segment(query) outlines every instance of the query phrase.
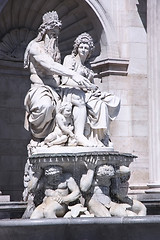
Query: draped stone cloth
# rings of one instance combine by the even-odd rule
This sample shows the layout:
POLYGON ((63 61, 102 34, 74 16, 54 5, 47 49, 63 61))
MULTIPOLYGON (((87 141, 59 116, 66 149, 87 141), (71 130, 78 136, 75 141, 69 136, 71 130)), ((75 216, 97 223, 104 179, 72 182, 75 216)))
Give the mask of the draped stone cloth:
POLYGON ((55 126, 56 107, 59 101, 59 96, 56 91, 52 88, 46 85, 41 85, 37 86, 34 86, 30 89, 26 95, 24 102, 24 103, 26 110, 25 120, 24 125, 25 129, 29 131, 30 130, 33 136, 37 138, 44 138, 51 132, 52 132, 55 126))
POLYGON ((94 93, 88 93, 87 91, 86 96, 86 103, 89 109, 92 109, 94 113, 94 117, 91 115, 88 116, 88 121, 92 129, 108 129, 109 125, 109 120, 114 120, 117 116, 119 112, 120 108, 120 102, 119 98, 110 93, 103 93, 99 95, 101 96, 95 96, 94 93))
MULTIPOLYGON (((108 134, 109 136, 109 125, 110 121, 115 119, 117 116, 119 112, 120 108, 120 98, 110 93, 104 92, 102 92, 99 90, 95 92, 91 91, 86 91, 85 94, 85 101, 87 109, 87 123, 88 123, 91 130, 89 134, 88 132, 88 137, 92 140, 96 138, 98 139, 95 141, 102 140, 105 135, 108 134)), ((69 68, 77 72, 88 79, 92 82, 93 80, 94 75, 93 71, 88 68, 85 66, 76 62, 76 58, 72 55, 67 55, 64 60, 64 65, 69 68)), ((65 86, 71 86, 72 83, 69 78, 62 78, 62 84, 65 86)))

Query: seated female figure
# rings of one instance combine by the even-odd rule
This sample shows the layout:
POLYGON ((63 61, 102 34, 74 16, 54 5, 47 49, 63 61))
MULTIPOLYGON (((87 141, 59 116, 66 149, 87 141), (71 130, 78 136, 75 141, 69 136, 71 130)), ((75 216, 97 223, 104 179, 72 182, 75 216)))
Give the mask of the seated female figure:
POLYGON ((62 77, 62 85, 78 88, 82 89, 85 93, 85 101, 87 108, 87 117, 86 126, 87 132, 86 130, 85 134, 88 139, 93 142, 95 146, 105 146, 102 144, 108 145, 109 141, 107 143, 104 143, 104 139, 109 136, 109 129, 110 121, 114 120, 118 114, 120 109, 120 99, 116 96, 110 93, 102 92, 93 84, 94 78, 94 74, 92 70, 85 66, 86 61, 90 56, 94 48, 93 40, 90 35, 86 33, 83 33, 77 37, 74 44, 72 54, 65 57, 63 64, 70 69, 76 72, 85 77, 89 81, 75 83, 71 78, 67 77, 62 77), (92 89, 90 85, 94 86, 92 89))

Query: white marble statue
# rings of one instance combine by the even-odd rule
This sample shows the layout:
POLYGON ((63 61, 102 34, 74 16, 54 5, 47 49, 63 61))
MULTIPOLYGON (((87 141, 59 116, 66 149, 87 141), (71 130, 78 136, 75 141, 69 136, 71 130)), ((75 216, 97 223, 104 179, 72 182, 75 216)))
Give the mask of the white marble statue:
POLYGON ((34 200, 34 196, 35 194, 31 191, 30 190, 30 186, 31 180, 33 177, 32 164, 30 164, 29 159, 28 159, 25 165, 24 174, 24 189, 22 197, 23 195, 23 201, 27 202, 27 206, 25 211, 22 217, 23 218, 30 218, 31 213, 32 213, 35 208, 34 200))
MULTIPOLYGON (((127 216, 146 216, 147 210, 144 204, 139 201, 135 199, 130 198, 128 195, 128 191, 129 185, 128 181, 130 177, 131 173, 129 167, 123 166, 123 165, 119 167, 119 169, 115 172, 115 176, 112 180, 111 189, 111 195, 115 202, 120 203, 125 203, 130 205, 130 209, 126 211, 127 216)), ((114 208, 112 208, 113 213, 114 212, 114 208)))
POLYGON ((30 72, 31 87, 26 95, 24 102, 26 111, 25 120, 25 128, 33 134, 31 140, 28 146, 28 159, 25 167, 23 200, 27 202, 27 207, 23 217, 32 219, 65 217, 66 218, 85 217, 138 216, 142 216, 146 215, 146 207, 140 202, 128 197, 128 180, 130 176, 130 172, 128 167, 121 165, 127 162, 126 158, 113 152, 109 156, 106 152, 114 149, 112 148, 104 148, 110 146, 110 122, 116 118, 120 109, 120 99, 111 93, 103 92, 94 84, 94 73, 90 68, 89 59, 95 47, 91 36, 87 33, 82 33, 75 39, 73 47, 72 53, 64 58, 63 64, 61 64, 61 58, 58 46, 58 37, 62 25, 55 10, 43 15, 43 21, 39 28, 37 37, 30 42, 26 49, 24 57, 24 67, 29 68, 30 72), (98 153, 93 155, 93 151, 98 153), (84 168, 83 161, 87 169, 84 168))
POLYGON ((72 206, 68 206, 69 211, 64 215, 64 218, 70 218, 85 217, 94 217, 94 215, 89 213, 89 210, 88 212, 87 207, 84 207, 81 203, 77 203, 79 204, 76 204, 72 206))
POLYGON ((32 135, 32 140, 30 145, 34 147, 44 140, 48 145, 64 145, 64 143, 68 144, 68 135, 72 138, 76 139, 76 145, 85 146, 104 146, 102 142, 109 131, 109 122, 117 116, 120 108, 120 102, 119 98, 109 93, 101 92, 93 82, 94 73, 84 65, 94 48, 93 41, 90 35, 86 33, 81 34, 75 41, 73 54, 65 57, 63 66, 60 62, 60 54, 58 48, 58 37, 61 26, 61 23, 56 12, 52 11, 43 15, 43 22, 40 26, 38 36, 27 45, 24 57, 24 66, 25 68, 29 67, 30 71, 31 88, 26 95, 24 103, 26 109, 25 126, 26 129, 31 131, 32 135), (73 129, 72 134, 68 132, 67 134, 62 130, 61 136, 56 137, 57 132, 56 128, 58 123, 59 116, 56 117, 57 111, 60 105, 66 101, 72 103, 73 129), (52 141, 49 140, 52 134, 52 141), (62 77, 62 85, 61 81, 60 77, 62 77))
POLYGON ((28 186, 31 179, 33 175, 32 167, 30 163, 29 164, 29 160, 28 159, 25 165, 24 174, 24 182, 23 180, 24 184, 23 199, 24 201, 28 201, 29 194, 28 190, 28 186))
MULTIPOLYGON (((80 183, 80 188, 83 194, 85 200, 85 204, 92 215, 93 213, 95 217, 107 217, 116 216, 120 217, 129 216, 145 216, 146 214, 146 207, 140 201, 136 200, 125 201, 117 202, 112 199, 111 195, 111 191, 113 186, 111 184, 111 179, 115 177, 115 171, 113 166, 111 165, 103 165, 97 166, 97 161, 93 160, 95 159, 91 159, 87 161, 86 160, 85 164, 87 168, 88 169, 86 174, 83 174, 80 183)), ((128 186, 127 189, 125 187, 125 195, 123 190, 123 199, 128 199, 126 193, 126 189, 128 194, 128 186)), ((122 188, 116 188, 117 192, 120 192, 122 188)))
MULTIPOLYGON (((29 43, 26 49, 24 57, 24 68, 30 67, 30 72, 31 88, 28 92, 25 98, 24 104, 26 109, 25 126, 26 129, 31 131, 33 140, 37 142, 37 144, 43 140, 52 132, 53 132, 56 124, 55 118, 56 112, 56 106, 62 103, 64 93, 62 88, 58 87, 60 82, 59 76, 66 76, 72 79, 76 84, 81 83, 81 88, 86 87, 87 79, 76 72, 60 64, 60 54, 58 48, 58 37, 61 26, 61 22, 59 21, 58 16, 56 12, 52 11, 44 14, 43 18, 43 22, 40 26, 38 36, 33 40, 29 43)), ((68 91, 72 95, 71 102, 73 105, 74 133, 76 137, 78 144, 84 146, 89 146, 93 145, 87 139, 84 135, 84 128, 86 121, 86 116, 87 112, 86 107, 84 100, 84 95, 82 91, 78 89, 73 88, 68 91)), ((96 87, 90 83, 87 84, 87 89, 93 89, 96 87)))
POLYGON ((147 213, 145 206, 137 200, 133 200, 128 197, 128 180, 130 176, 130 172, 128 167, 122 165, 129 164, 134 156, 126 156, 113 151, 113 148, 107 148, 110 144, 109 130, 110 122, 116 118, 120 109, 120 99, 111 93, 103 92, 94 84, 94 73, 89 67, 89 59, 94 49, 94 45, 92 37, 87 33, 80 34, 75 40, 72 53, 64 58, 63 64, 61 64, 61 59, 58 47, 58 36, 62 25, 56 12, 52 11, 43 15, 43 22, 39 27, 37 37, 30 42, 26 49, 24 57, 24 67, 29 68, 30 72, 31 87, 26 95, 24 103, 26 109, 25 124, 25 128, 32 133, 32 138, 28 146, 28 159, 25 167, 23 199, 28 203, 23 217, 32 219, 66 217, 70 218, 79 217, 100 217, 123 216, 143 216, 147 213))
MULTIPOLYGON (((88 89, 86 86, 86 90, 84 87, 83 89, 85 92, 85 103, 87 107, 87 130, 86 135, 90 140, 90 141, 94 142, 95 146, 103 146, 101 140, 103 141, 106 135, 109 135, 109 129, 110 121, 114 120, 118 114, 120 109, 120 99, 112 94, 111 93, 101 92, 98 88, 98 86, 96 90, 88 89)), ((86 66, 86 62, 91 55, 94 49, 94 45, 93 41, 91 37, 88 33, 81 33, 76 39, 74 43, 74 47, 71 55, 66 56, 64 60, 64 66, 70 69, 75 71, 89 80, 85 83, 88 84, 88 81, 93 84, 94 82, 94 75, 93 71, 86 66)), ((75 82, 70 77, 64 76, 62 79, 62 84, 65 86, 75 87, 75 82)))
POLYGON ((93 160, 95 159, 91 159, 91 160, 86 162, 86 166, 88 170, 86 174, 83 174, 80 183, 80 188, 82 192, 85 199, 85 204, 92 215, 93 213, 95 217, 110 217, 111 215, 109 211, 111 202, 109 191, 110 191, 110 187, 111 183, 110 178, 115 175, 114 174, 114 168, 110 165, 103 165, 96 168, 96 161, 93 160))
MULTIPOLYGON (((45 179, 43 179, 43 187, 45 194, 45 196, 42 203, 36 207, 32 214, 30 218, 33 219, 48 218, 52 218, 63 217, 68 210, 67 207, 69 203, 74 201, 78 199, 80 196, 80 191, 78 186, 73 178, 70 174, 64 173, 62 171, 62 167, 53 165, 55 166, 47 166, 44 170, 44 175, 45 179)), ((38 180, 36 185, 38 186, 38 180)), ((33 184, 33 187, 35 187, 35 184, 33 184)))
POLYGON ((73 132, 74 126, 73 127, 72 110, 72 104, 69 102, 64 102, 59 108, 58 112, 56 115, 56 125, 54 131, 49 134, 44 140, 45 141, 41 143, 41 147, 43 144, 48 146, 59 145, 65 144, 67 141, 69 146, 74 146, 78 143, 77 142, 76 138, 73 132))

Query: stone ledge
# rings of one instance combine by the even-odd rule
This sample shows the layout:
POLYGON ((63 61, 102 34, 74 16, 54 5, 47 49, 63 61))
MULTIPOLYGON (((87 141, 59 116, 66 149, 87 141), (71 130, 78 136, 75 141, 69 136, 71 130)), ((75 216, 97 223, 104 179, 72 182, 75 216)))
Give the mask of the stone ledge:
POLYGON ((160 193, 143 193, 145 192, 141 193, 140 191, 134 194, 129 194, 129 196, 140 201, 146 206, 147 210, 147 215, 160 215, 160 193))
POLYGON ((49 147, 36 147, 34 154, 32 156, 34 157, 35 154, 79 154, 91 152, 95 153, 102 152, 114 152, 112 147, 89 147, 77 146, 73 147, 65 146, 53 146, 49 147))
POLYGON ((120 59, 116 58, 118 59, 106 59, 98 61, 92 62, 91 65, 92 68, 95 73, 95 77, 101 78, 102 77, 112 75, 119 75, 126 76, 127 74, 128 67, 129 63, 129 60, 124 59, 120 59))
POLYGON ((10 202, 10 195, 0 195, 0 205, 1 203, 2 202, 10 202))
MULTIPOLYGON (((75 152, 71 146, 71 148, 65 147, 61 147, 61 148, 54 149, 55 151, 53 152, 49 152, 34 154, 31 156, 29 158, 30 163, 33 164, 33 168, 35 171, 48 165, 56 165, 65 166, 66 170, 69 169, 74 172, 79 175, 80 178, 81 174, 78 174, 78 170, 80 169, 80 165, 85 168, 84 161, 94 158, 97 162, 96 165, 108 164, 113 165, 116 169, 120 166, 124 165, 128 167, 133 160, 133 159, 137 157, 133 155, 128 153, 122 153, 115 151, 106 151, 105 148, 101 148, 102 150, 98 148, 89 148, 85 147, 81 148, 75 148, 75 152), (87 149, 87 151, 84 150, 87 149)), ((82 172, 83 172, 83 168, 82 168, 82 172)))
POLYGON ((0 219, 6 219, 21 218, 26 208, 27 204, 26 202, 0 202, 0 219))
POLYGON ((27 203, 25 202, 0 202, 0 211, 7 211, 5 210, 9 211, 7 210, 12 211, 13 210, 14 211, 16 209, 23 209, 23 211, 26 207, 27 203))
POLYGON ((39 239, 44 240, 46 239, 51 240, 66 240, 70 239, 75 240, 98 240, 96 239, 105 240, 109 239, 116 240, 122 240, 126 239, 135 240, 146 240, 159 239, 159 234, 160 216, 148 216, 144 217, 127 217, 119 218, 115 217, 111 218, 88 218, 66 219, 58 219, 24 220, 0 220, 0 232, 1 240, 26 240, 30 239, 39 240, 39 239))

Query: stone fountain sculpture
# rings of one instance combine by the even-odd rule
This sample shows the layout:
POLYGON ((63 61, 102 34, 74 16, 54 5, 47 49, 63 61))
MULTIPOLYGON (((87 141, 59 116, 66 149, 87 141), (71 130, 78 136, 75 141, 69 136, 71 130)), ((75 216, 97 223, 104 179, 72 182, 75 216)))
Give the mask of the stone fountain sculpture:
POLYGON ((23 218, 27 218, 36 219, 40 218, 75 217, 101 217, 146 215, 146 209, 144 205, 138 201, 130 199, 127 195, 128 191, 128 180, 130 176, 129 165, 135 156, 131 154, 120 153, 114 151, 109 135, 109 126, 111 121, 115 119, 119 112, 120 108, 120 99, 112 94, 100 91, 98 87, 94 84, 94 73, 86 64, 94 49, 94 44, 91 36, 87 33, 83 33, 76 38, 71 55, 66 56, 62 66, 58 44, 58 37, 61 26, 61 23, 56 12, 52 11, 43 15, 43 22, 39 27, 37 37, 30 42, 26 49, 24 57, 24 67, 30 69, 31 88, 26 95, 24 103, 26 109, 25 128, 32 133, 32 138, 28 146, 28 159, 25 167, 23 200, 28 202, 23 218))

